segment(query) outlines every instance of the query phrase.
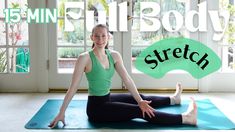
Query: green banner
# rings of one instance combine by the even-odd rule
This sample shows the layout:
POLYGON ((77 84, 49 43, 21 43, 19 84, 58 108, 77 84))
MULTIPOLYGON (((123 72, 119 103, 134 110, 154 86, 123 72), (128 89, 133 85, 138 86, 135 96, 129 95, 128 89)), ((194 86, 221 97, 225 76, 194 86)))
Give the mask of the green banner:
POLYGON ((146 74, 155 78, 161 78, 168 72, 174 70, 181 69, 179 70, 184 70, 190 73, 194 78, 199 79, 204 77, 218 70, 221 66, 221 61, 220 59, 215 52, 205 45, 197 41, 191 39, 183 38, 168 38, 170 39, 166 39, 156 42, 142 51, 137 58, 135 62, 135 65, 138 70, 146 74))

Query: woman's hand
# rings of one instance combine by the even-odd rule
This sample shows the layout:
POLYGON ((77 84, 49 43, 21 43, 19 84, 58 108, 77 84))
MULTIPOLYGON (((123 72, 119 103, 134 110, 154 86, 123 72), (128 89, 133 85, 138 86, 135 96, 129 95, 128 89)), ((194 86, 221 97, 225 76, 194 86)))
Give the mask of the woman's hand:
POLYGON ((154 110, 151 106, 148 105, 152 102, 151 101, 143 100, 138 103, 138 104, 141 110, 142 110, 143 118, 145 118, 145 113, 147 113, 147 114, 150 118, 155 117, 154 110))
POLYGON ((64 127, 65 125, 65 118, 64 114, 61 114, 59 113, 52 122, 48 125, 50 128, 54 128, 58 123, 60 120, 63 124, 64 127))

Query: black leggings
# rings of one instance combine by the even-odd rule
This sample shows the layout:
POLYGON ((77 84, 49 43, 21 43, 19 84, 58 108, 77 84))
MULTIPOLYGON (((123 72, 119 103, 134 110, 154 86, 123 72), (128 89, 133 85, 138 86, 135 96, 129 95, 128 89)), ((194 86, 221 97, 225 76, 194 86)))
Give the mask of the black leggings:
MULTIPOLYGON (((174 114, 166 113, 158 111, 154 111, 155 117, 151 118, 146 114, 144 119, 142 113, 142 112, 137 103, 134 99, 131 94, 107 94, 109 95, 101 96, 90 96, 88 97, 87 110, 87 114, 90 121, 97 122, 111 122, 128 121, 135 118, 141 118, 149 122, 158 124, 162 124, 169 125, 167 124, 175 125, 182 124, 182 118, 181 114, 174 114)), ((154 108, 160 107, 163 106, 169 106, 170 104, 170 97, 150 96, 139 95, 145 100, 150 100, 152 101, 150 105, 154 108)))

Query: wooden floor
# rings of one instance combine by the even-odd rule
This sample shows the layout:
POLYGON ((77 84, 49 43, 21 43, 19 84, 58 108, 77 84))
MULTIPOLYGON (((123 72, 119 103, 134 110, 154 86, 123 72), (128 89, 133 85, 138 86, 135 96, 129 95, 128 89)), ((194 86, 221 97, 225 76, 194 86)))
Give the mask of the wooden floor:
MULTIPOLYGON (((70 131, 74 132, 78 130, 29 130, 24 128, 24 126, 32 117, 39 109, 45 102, 48 99, 63 99, 63 98, 65 94, 63 93, 0 93, 0 132, 32 132, 30 131, 41 132, 41 131, 50 132, 70 131)), ((235 93, 183 93, 182 98, 183 99, 188 99, 189 97, 193 97, 196 99, 203 99, 208 98, 226 115, 235 123, 235 93)), ((87 131, 92 132, 110 132, 108 131, 117 132, 121 130, 112 130, 102 129, 103 130, 97 129, 99 130, 80 130, 83 132, 87 131)), ((85 99, 87 98, 87 94, 76 94, 73 99, 85 99)), ((160 130, 162 131, 157 130, 158 132, 173 132, 176 130, 160 130)), ((127 132, 132 131, 143 132, 143 130, 122 130, 127 132)), ((166 94, 161 93, 160 96, 165 96, 172 95, 168 93, 166 94)), ((156 130, 144 130, 146 132, 155 132, 156 130)), ((211 132, 218 132, 216 131, 224 132, 224 130, 217 130, 211 132)), ((194 132, 190 130, 189 132, 194 132)), ((200 130, 203 131, 207 131, 205 130, 200 130)))

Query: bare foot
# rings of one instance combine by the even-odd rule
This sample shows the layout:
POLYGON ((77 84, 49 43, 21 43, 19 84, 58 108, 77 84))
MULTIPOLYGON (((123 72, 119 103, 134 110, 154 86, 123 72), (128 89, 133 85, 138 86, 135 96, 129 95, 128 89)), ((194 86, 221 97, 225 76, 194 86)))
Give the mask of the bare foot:
POLYGON ((181 83, 178 82, 176 85, 176 90, 173 96, 169 97, 171 98, 171 105, 180 104, 181 104, 181 94, 183 90, 182 85, 181 87, 181 83))
POLYGON ((188 107, 187 111, 182 114, 183 122, 183 124, 196 125, 197 125, 197 106, 195 101, 192 97, 191 99, 192 101, 190 103, 188 107))

